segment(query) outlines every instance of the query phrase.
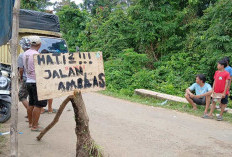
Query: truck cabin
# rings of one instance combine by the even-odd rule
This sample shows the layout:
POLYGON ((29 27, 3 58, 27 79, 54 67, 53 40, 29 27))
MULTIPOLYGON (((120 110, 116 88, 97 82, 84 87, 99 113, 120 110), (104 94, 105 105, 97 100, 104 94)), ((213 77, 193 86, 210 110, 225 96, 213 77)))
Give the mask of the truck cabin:
MULTIPOLYGON (((41 12, 21 9, 20 11, 19 18, 19 40, 24 37, 29 36, 36 35, 40 37, 42 42, 41 48, 39 50, 40 53, 67 53, 68 51, 67 45, 64 39, 62 39, 62 35, 60 32, 60 27, 59 20, 57 16, 52 14, 41 12)), ((9 49, 9 43, 5 45, 0 46, 0 69, 3 68, 11 69, 11 57, 9 49)), ((17 51, 18 55, 23 52, 19 44, 17 51)))
MULTIPOLYGON (((67 53, 68 51, 67 45, 64 39, 60 38, 53 37, 43 36, 39 36, 41 40, 41 46, 39 50, 38 49, 39 53, 67 53)), ((25 38, 28 36, 25 36, 21 38, 25 38)))

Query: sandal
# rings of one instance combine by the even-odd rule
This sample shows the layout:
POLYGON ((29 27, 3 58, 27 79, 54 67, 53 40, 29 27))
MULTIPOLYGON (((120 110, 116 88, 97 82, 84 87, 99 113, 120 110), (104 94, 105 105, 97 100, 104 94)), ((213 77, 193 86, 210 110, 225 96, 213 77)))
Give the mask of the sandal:
POLYGON ((213 119, 213 116, 209 116, 208 114, 204 114, 202 117, 202 118, 207 119, 213 119))
POLYGON ((47 112, 49 111, 46 109, 45 108, 43 112, 40 113, 43 114, 47 112))
POLYGON ((38 127, 36 128, 31 128, 31 131, 34 132, 40 132, 45 129, 42 127, 38 127))
POLYGON ((48 112, 48 114, 57 113, 58 110, 57 109, 53 109, 52 112, 48 112))

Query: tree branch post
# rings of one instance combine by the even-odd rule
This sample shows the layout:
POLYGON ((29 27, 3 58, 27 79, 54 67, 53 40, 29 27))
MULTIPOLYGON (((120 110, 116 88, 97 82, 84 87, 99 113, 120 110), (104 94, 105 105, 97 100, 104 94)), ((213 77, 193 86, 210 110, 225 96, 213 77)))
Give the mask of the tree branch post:
POLYGON ((77 138, 76 149, 76 157, 87 157, 91 156, 96 157, 102 157, 103 155, 100 150, 97 146, 94 141, 91 137, 90 135, 89 124, 89 120, 84 102, 80 91, 74 91, 74 95, 67 97, 60 106, 56 115, 51 123, 37 136, 37 140, 40 141, 45 134, 58 122, 60 115, 61 117, 62 112, 69 101, 71 101, 74 111, 76 125, 76 129, 75 130, 77 138))
POLYGON ((20 0, 15 0, 15 2, 13 10, 13 19, 12 34, 12 38, 10 42, 11 64, 11 73, 12 71, 11 78, 11 95, 12 99, 11 114, 10 136, 11 142, 11 157, 17 157, 18 155, 18 133, 17 129, 18 117, 18 79, 17 60, 17 56, 18 40, 19 18, 20 0))
POLYGON ((87 157, 91 156, 98 157, 102 157, 103 155, 101 152, 98 148, 94 141, 91 137, 90 135, 89 124, 89 120, 84 102, 80 91, 74 91, 74 96, 71 100, 74 111, 76 124, 76 130, 75 128, 77 138, 76 149, 76 157, 87 157))
POLYGON ((39 135, 38 137, 37 135, 37 140, 40 141, 43 136, 57 123, 63 111, 67 104, 70 100, 71 96, 70 96, 66 98, 60 106, 60 107, 57 112, 56 115, 51 123, 43 130, 41 132, 39 135))

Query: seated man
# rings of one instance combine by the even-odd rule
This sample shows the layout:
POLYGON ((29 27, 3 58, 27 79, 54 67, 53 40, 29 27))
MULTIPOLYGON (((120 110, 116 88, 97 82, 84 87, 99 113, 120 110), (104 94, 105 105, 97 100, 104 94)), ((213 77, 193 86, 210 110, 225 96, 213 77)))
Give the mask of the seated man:
POLYGON ((194 110, 198 109, 197 108, 196 104, 201 105, 206 105, 205 112, 206 114, 208 110, 211 98, 212 90, 211 85, 207 83, 205 83, 206 79, 204 75, 202 74, 198 74, 196 77, 196 83, 193 84, 188 88, 186 90, 185 96, 188 102, 192 105, 194 110), (193 91, 195 90, 196 95, 195 95, 190 91, 193 91))

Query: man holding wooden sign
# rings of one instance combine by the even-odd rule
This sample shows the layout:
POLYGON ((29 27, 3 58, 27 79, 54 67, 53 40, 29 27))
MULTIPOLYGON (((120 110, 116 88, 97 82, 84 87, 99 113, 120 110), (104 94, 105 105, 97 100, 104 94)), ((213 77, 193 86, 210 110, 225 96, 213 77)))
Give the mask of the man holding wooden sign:
POLYGON ((81 53, 66 53, 64 54, 60 53, 44 54, 38 54, 34 56, 35 69, 37 86, 38 98, 40 100, 48 99, 68 95, 72 95, 75 89, 81 90, 83 92, 96 91, 100 90, 104 90, 106 85, 105 82, 105 77, 103 63, 102 52, 83 52, 81 53))
POLYGON ((33 57, 35 54, 39 54, 39 52, 38 51, 41 46, 41 42, 40 37, 36 36, 29 37, 31 48, 24 53, 23 58, 23 65, 26 72, 26 78, 27 76, 26 84, 29 95, 29 106, 27 109, 29 124, 29 128, 31 128, 31 131, 41 131, 41 129, 38 125, 38 122, 40 117, 41 109, 47 105, 47 100, 45 100, 39 101, 38 99, 36 87, 36 77, 34 65, 34 61, 33 57))

